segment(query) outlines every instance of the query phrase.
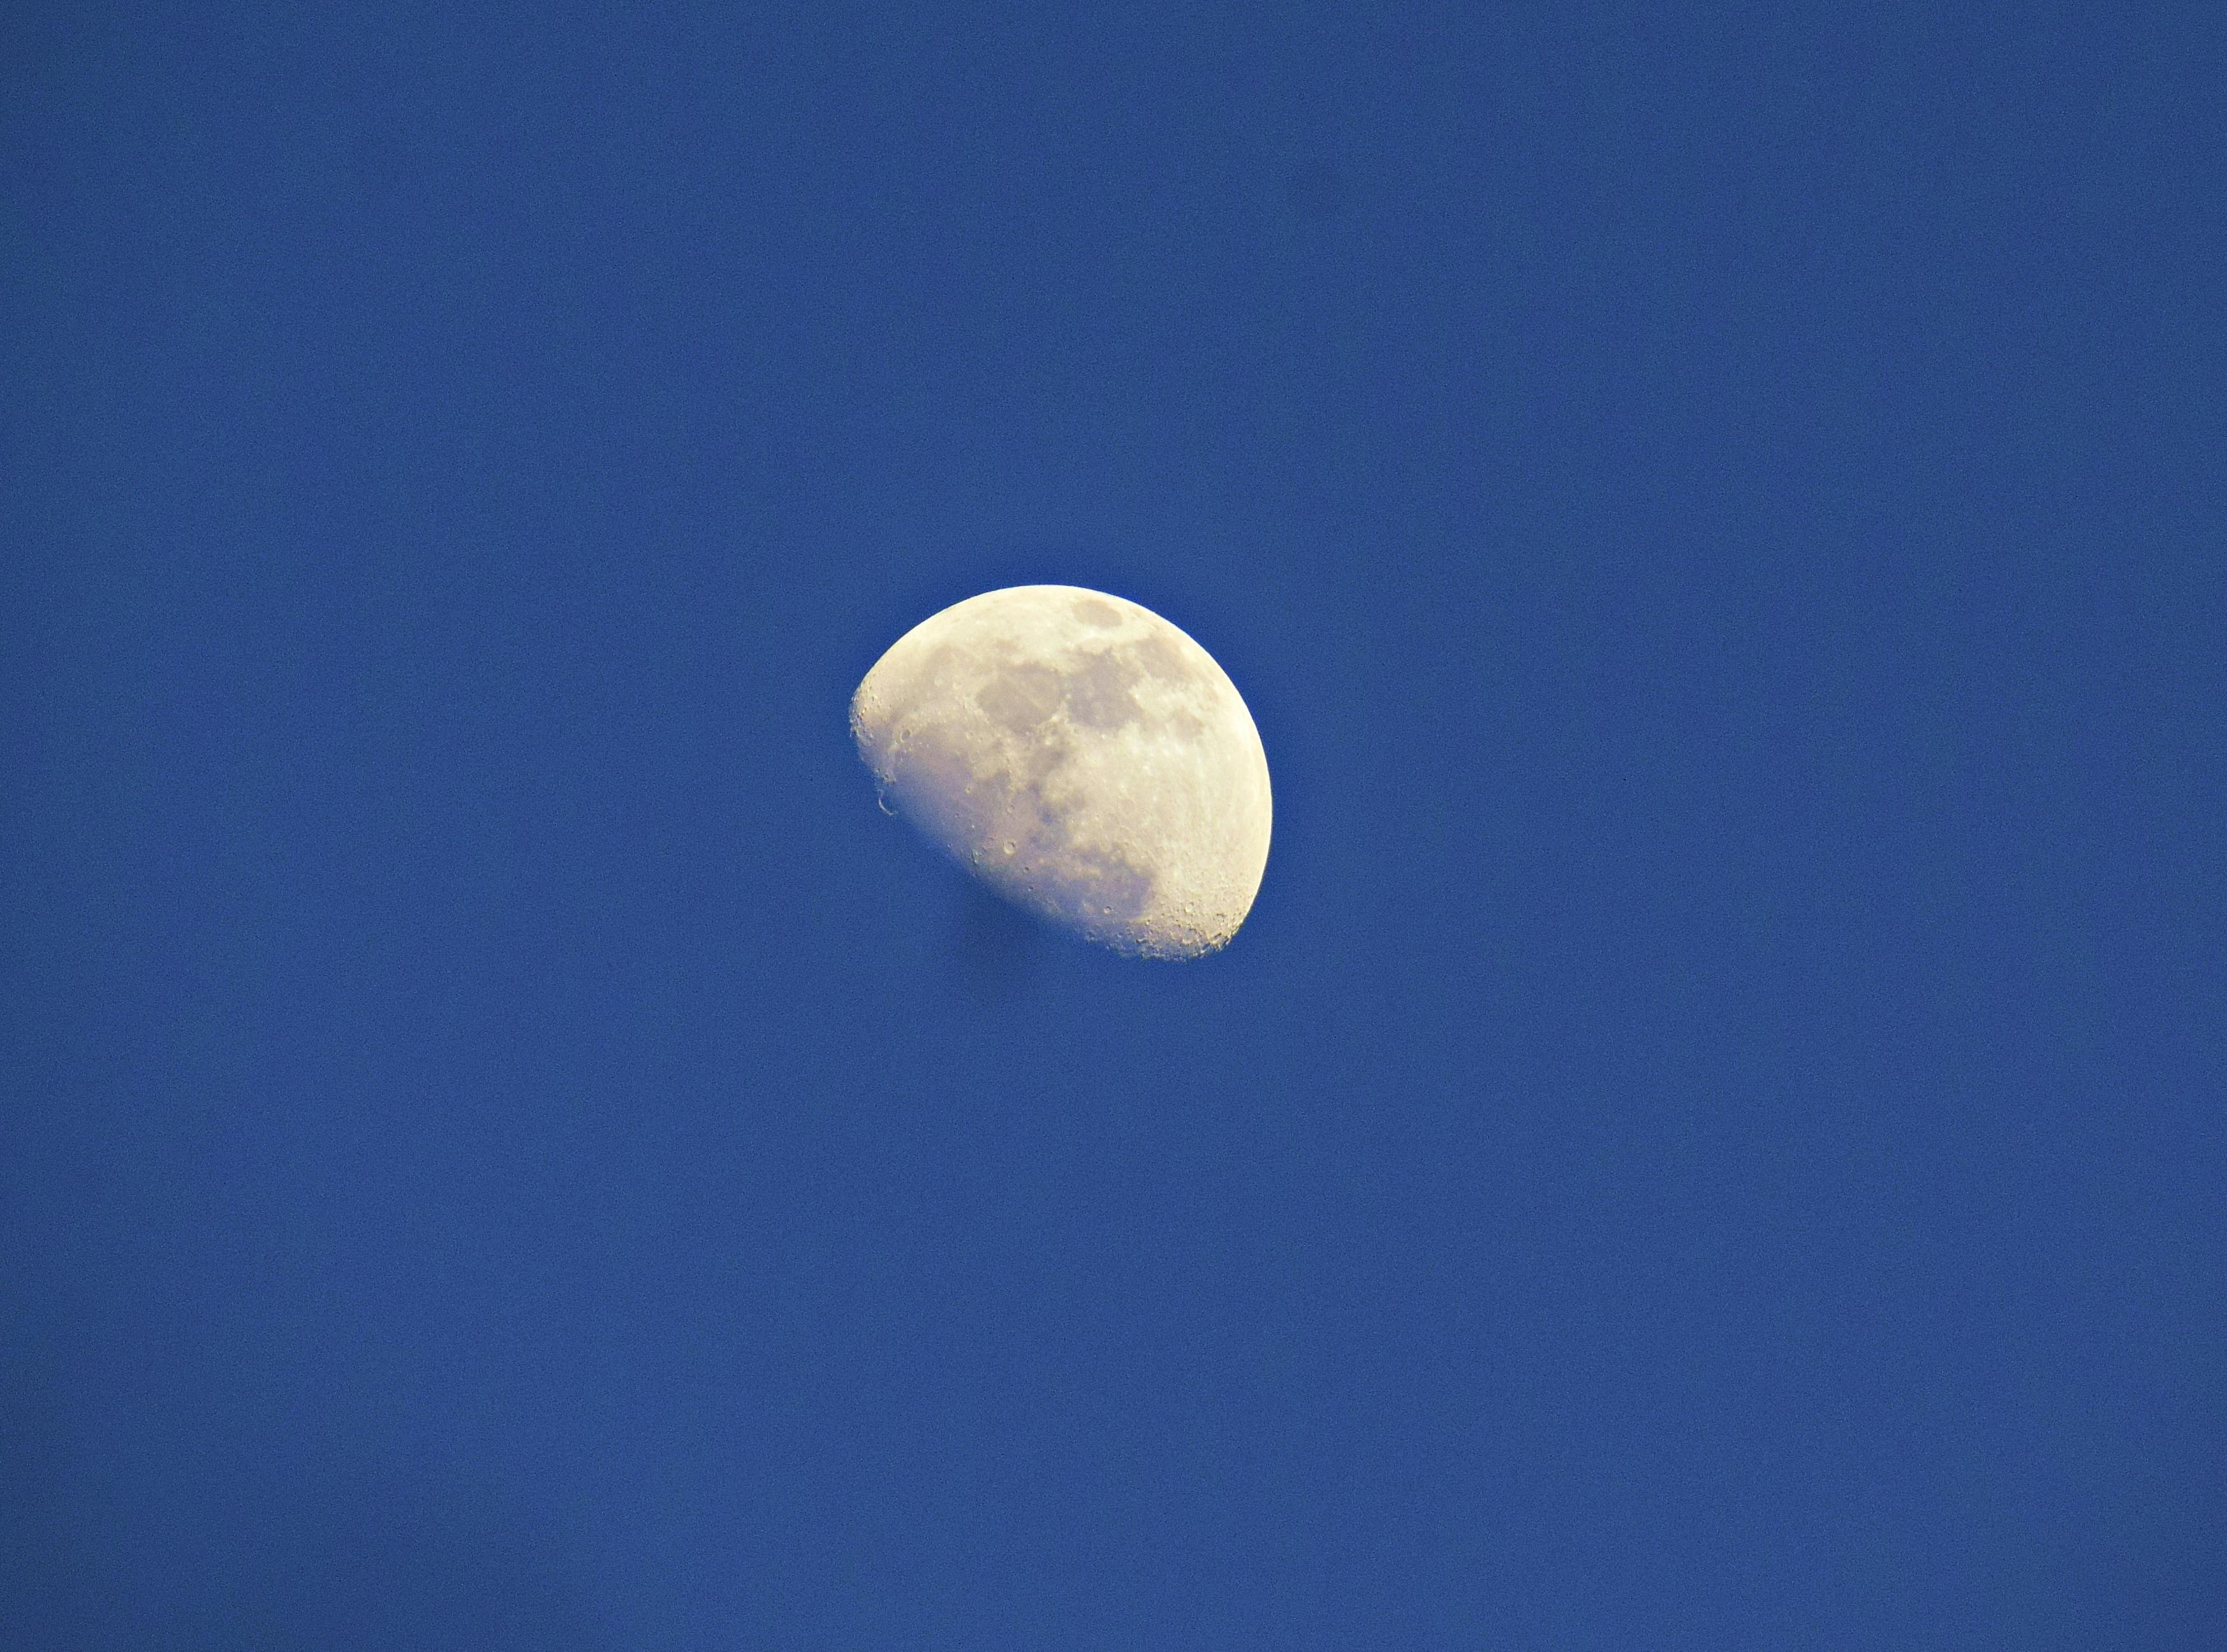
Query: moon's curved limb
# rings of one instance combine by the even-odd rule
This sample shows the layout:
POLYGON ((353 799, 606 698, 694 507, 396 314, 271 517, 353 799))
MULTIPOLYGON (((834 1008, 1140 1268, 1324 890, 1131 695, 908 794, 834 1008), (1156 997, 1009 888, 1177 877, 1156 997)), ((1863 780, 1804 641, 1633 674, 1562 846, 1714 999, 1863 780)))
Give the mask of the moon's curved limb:
POLYGON ((1137 603, 1077 587, 1042 585, 994 590, 944 609, 900 638, 862 681, 851 706, 852 736, 884 795, 925 832, 1002 894, 1089 938, 1133 955, 1191 958, 1224 946, 1248 915, 1266 865, 1273 812, 1267 762, 1250 713, 1221 667, 1183 631, 1137 603))

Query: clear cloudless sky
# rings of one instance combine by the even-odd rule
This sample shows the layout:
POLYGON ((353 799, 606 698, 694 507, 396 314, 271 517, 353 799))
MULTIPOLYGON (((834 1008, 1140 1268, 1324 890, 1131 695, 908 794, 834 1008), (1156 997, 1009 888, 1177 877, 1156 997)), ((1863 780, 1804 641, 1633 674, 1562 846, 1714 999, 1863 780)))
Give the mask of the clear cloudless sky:
POLYGON ((24 3, 0 32, 0 1643, 32 1649, 2218 1649, 2227 1624, 2227 10, 2192 4, 658 5, 24 3), (1043 580, 1118 591, 1190 631, 1248 697, 1275 776, 1276 841, 1253 919, 1222 955, 1158 966, 1088 950, 989 903, 875 801, 845 730, 850 691, 906 628, 980 590, 1043 580))

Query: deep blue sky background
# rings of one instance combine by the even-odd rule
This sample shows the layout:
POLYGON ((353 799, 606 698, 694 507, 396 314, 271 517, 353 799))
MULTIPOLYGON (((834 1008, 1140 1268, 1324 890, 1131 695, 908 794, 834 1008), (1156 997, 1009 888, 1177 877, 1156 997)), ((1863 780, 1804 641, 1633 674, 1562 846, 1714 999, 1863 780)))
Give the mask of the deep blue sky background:
POLYGON ((10 6, 0 28, 0 685, 5 705, 0 1075, 0 1639, 28 1648, 772 1648, 2217 1649, 2227 1619, 2227 16, 2216 6, 849 7, 506 7, 10 6), (1180 967, 1101 956, 1005 915, 876 807, 844 726, 851 688, 910 624, 979 590, 1040 579, 1105 587, 1161 610, 1221 659, 1255 711, 1277 784, 1276 845, 1254 918, 1228 953, 1180 967))

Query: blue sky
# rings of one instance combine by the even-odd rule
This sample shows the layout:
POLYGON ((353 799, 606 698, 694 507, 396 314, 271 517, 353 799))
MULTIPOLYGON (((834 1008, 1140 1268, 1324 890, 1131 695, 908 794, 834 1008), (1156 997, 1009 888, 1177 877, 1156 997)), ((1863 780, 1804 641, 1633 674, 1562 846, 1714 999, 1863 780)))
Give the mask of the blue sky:
POLYGON ((2207 1648, 2226 1640, 2226 942, 2225 26, 2217 8, 509 7, 412 8, 16 6, 0 27, 0 666, 6 947, 0 993, 0 1616, 41 1648, 2207 1648), (991 904, 876 807, 844 724, 857 679, 905 628, 978 590, 1040 580, 1113 590, 1171 618, 1222 660, 1257 718, 1276 785, 1276 841, 1254 916, 1226 954, 1160 967, 1088 951, 991 904))

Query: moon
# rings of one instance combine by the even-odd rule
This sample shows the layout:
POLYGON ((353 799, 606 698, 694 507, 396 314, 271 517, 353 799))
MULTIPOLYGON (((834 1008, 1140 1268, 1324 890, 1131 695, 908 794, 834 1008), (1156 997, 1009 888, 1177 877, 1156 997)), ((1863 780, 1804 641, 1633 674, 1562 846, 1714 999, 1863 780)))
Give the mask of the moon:
POLYGON ((1233 683, 1208 653, 1175 625, 1133 601, 1074 586, 1033 585, 992 590, 945 609, 904 634, 869 671, 851 702, 851 730, 884 799, 996 891, 1073 932, 1129 955, 1192 959, 1223 947, 1248 915, 1267 864, 1273 815, 1268 768, 1255 724, 1233 683))

